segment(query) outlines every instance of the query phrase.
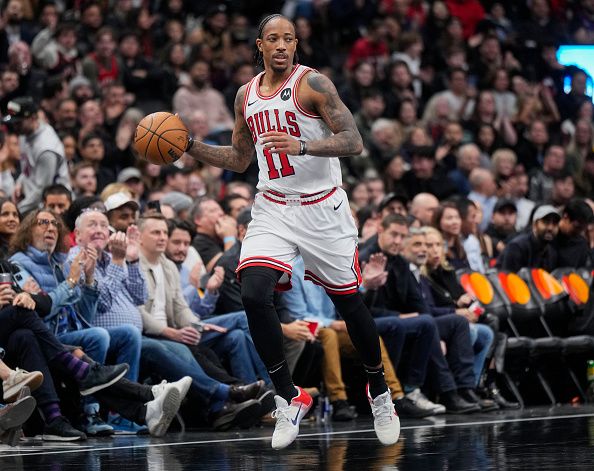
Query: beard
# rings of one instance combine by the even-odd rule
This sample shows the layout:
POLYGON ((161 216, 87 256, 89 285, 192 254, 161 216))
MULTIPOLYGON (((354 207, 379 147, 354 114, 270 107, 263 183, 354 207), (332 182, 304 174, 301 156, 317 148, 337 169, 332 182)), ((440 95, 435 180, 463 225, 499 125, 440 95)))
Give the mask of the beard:
POLYGON ((192 78, 192 82, 195 87, 199 89, 200 89, 204 88, 207 82, 204 80, 200 78, 192 78))

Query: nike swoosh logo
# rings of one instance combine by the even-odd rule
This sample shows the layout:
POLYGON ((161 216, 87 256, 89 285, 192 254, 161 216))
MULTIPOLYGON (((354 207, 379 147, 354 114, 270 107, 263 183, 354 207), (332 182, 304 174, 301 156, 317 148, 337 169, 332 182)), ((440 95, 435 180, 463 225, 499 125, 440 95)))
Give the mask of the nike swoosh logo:
POLYGON ((247 106, 250 106, 258 101, 259 100, 255 100, 253 102, 249 102, 248 101, 247 106))
POLYGON ((341 205, 342 205, 343 201, 342 201, 336 206, 334 206, 334 209, 335 211, 338 210, 341 205))
POLYGON ((292 424, 295 426, 297 425, 298 419, 299 414, 303 404, 300 404, 299 408, 296 414, 294 419, 291 420, 292 424))

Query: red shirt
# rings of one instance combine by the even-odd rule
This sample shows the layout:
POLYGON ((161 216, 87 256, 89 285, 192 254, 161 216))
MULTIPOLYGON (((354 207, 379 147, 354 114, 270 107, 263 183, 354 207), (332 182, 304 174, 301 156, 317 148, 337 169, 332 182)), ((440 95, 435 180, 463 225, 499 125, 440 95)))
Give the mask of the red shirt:
POLYGON ((485 16, 485 12, 482 6, 478 0, 446 0, 446 4, 452 16, 457 17, 461 21, 463 29, 464 38, 467 39, 474 34, 477 25, 485 16))
POLYGON ((375 62, 375 59, 379 57, 387 58, 389 54, 389 48, 385 42, 373 43, 367 38, 361 38, 356 41, 351 49, 347 62, 347 69, 352 70, 360 62, 364 60, 369 59, 375 62))

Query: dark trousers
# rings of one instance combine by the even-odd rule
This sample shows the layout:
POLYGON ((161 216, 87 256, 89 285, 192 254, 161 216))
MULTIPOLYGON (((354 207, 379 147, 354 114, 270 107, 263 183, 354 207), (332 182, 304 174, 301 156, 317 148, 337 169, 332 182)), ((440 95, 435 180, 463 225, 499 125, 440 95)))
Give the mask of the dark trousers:
POLYGON ((94 394, 101 404, 105 406, 110 410, 118 413, 125 418, 134 422, 142 425, 146 423, 146 403, 154 399, 150 386, 133 382, 125 378, 123 378, 113 385, 94 394))
POLYGON ((231 385, 244 384, 239 379, 234 377, 227 372, 216 353, 208 347, 200 344, 193 346, 188 344, 188 346, 197 362, 208 376, 222 383, 231 385))
POLYGON ((54 358, 64 350, 63 346, 48 328, 38 315, 33 311, 28 310, 11 306, 7 306, 0 310, 0 346, 6 345, 9 337, 16 329, 28 329, 32 331, 38 340, 45 357, 48 361, 54 358))
POLYGON ((28 310, 8 306, 0 310, 0 344, 6 348, 7 352, 6 363, 13 367, 20 367, 28 371, 39 371, 43 373, 45 379, 40 388, 33 393, 39 405, 59 401, 48 366, 48 362, 64 351, 64 347, 51 332, 35 312, 28 310))
MULTIPOLYGON (((454 377, 456 388, 475 388, 475 378, 473 367, 474 355, 470 339, 470 334, 468 321, 462 316, 456 314, 434 317, 439 333, 440 339, 445 342, 447 350, 446 357, 449 368, 454 377)), ((439 392, 448 391, 441 388, 439 392)), ((440 355, 443 358, 440 348, 440 355)))

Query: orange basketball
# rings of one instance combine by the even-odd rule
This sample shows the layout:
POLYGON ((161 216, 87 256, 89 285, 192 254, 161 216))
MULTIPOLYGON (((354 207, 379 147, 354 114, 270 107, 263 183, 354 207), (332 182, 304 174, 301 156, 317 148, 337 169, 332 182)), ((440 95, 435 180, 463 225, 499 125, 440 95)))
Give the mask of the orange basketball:
POLYGON ((156 112, 143 118, 138 125, 134 137, 134 147, 140 156, 152 163, 159 165, 166 165, 174 162, 181 157, 185 150, 188 142, 188 130, 178 116, 168 112, 156 112))

